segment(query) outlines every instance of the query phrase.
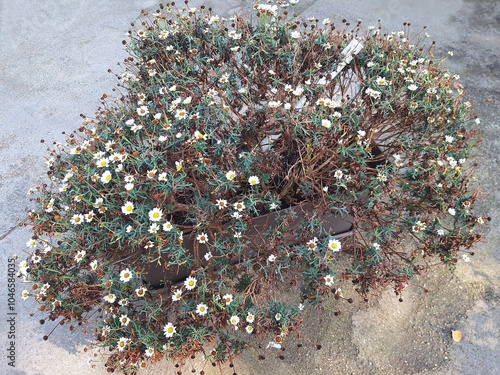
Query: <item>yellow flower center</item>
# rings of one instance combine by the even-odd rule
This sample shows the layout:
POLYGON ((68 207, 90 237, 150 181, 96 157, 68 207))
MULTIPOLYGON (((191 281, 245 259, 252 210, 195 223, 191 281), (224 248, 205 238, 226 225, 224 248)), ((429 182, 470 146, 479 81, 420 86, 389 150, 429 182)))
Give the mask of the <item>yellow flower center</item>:
POLYGON ((337 248, 337 246, 334 242, 331 246, 333 249, 337 248))
POLYGON ((129 278, 129 273, 125 273, 124 276, 124 278, 129 278))
POLYGON ((80 220, 79 216, 78 218, 77 216, 74 220, 75 222, 79 222, 80 220))
POLYGON ((172 333, 173 332, 173 328, 171 327, 169 327, 167 331, 169 332, 167 333, 172 333))
POLYGON ((203 308, 202 306, 200 309, 200 312, 204 312, 205 310, 204 306, 203 308))
POLYGON ((154 213, 153 216, 154 218, 158 218, 159 217, 159 213, 154 213))
POLYGON ((193 286, 194 284, 194 282, 193 281, 189 281, 189 286, 193 286))
POLYGON ((131 211, 132 209, 132 207, 131 206, 127 206, 126 209, 127 211, 131 211))
POLYGON ((106 177, 106 181, 109 181, 111 178, 111 176, 109 175, 107 176, 106 177))

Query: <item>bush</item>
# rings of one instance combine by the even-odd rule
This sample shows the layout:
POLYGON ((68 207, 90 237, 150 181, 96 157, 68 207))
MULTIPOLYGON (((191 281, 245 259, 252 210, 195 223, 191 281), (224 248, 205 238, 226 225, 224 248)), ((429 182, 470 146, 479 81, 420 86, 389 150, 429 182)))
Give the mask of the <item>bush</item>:
POLYGON ((179 362, 201 350, 215 362, 230 358, 252 343, 252 335, 271 334, 278 341, 299 326, 301 309, 323 304, 329 292, 342 293, 335 289, 337 280, 351 280, 361 295, 391 284, 399 296, 411 277, 424 271, 437 258, 452 267, 480 237, 476 227, 485 220, 471 213, 478 192, 470 187, 473 169, 468 160, 478 139, 471 127, 470 102, 462 103, 463 89, 424 46, 424 32, 411 35, 408 24, 402 32, 380 35, 380 28, 363 30, 343 22, 339 30, 328 20, 299 21, 292 8, 255 4, 255 22, 236 15, 227 21, 204 9, 174 9, 172 5, 163 6, 129 34, 128 56, 119 86, 121 98, 105 98, 94 119, 85 118, 80 134, 72 134, 65 145, 57 144, 48 161, 51 184, 36 188, 38 207, 30 213, 34 236, 28 243, 34 254, 21 264, 21 271, 34 288, 23 296, 33 295, 52 320, 86 322, 97 308, 100 318, 95 332, 100 345, 113 348, 107 366, 128 371, 165 356, 179 362), (275 292, 296 284, 300 289, 292 303, 275 292), (341 253, 350 261, 346 269, 335 268, 341 253), (153 273, 163 274, 160 281, 150 281, 153 273), (208 343, 216 349, 205 353, 208 343))

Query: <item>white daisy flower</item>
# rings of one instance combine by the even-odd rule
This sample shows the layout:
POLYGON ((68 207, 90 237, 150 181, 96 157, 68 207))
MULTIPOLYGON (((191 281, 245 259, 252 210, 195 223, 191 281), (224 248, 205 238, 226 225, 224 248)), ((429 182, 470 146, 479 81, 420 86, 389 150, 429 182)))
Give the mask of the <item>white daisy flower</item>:
POLYGON ((86 223, 87 222, 91 222, 93 219, 95 215, 93 210, 91 210, 91 211, 87 213, 84 215, 86 223))
POLYGON ((148 106, 144 106, 144 105, 137 108, 137 111, 138 115, 142 117, 143 116, 147 116, 145 115, 149 114, 149 111, 147 107, 148 106))
POLYGON ((111 178, 112 178, 111 173, 109 170, 107 170, 101 175, 100 179, 102 183, 106 184, 110 182, 111 178))
POLYGON ((127 346, 128 340, 127 338, 121 337, 118 342, 117 347, 119 351, 123 351, 126 346, 127 346))
POLYGON ((173 229, 173 225, 168 221, 163 224, 163 230, 168 232, 172 230, 173 229))
POLYGON ((149 227, 148 232, 152 234, 155 234, 159 232, 160 228, 159 224, 155 223, 154 223, 149 227))
POLYGON ((147 172, 147 176, 149 179, 153 179, 155 176, 157 172, 157 170, 155 169, 151 170, 148 170, 147 172))
POLYGON ((249 323, 253 323, 255 319, 255 315, 251 313, 248 313, 246 319, 247 322, 249 323))
POLYGON ((341 250, 341 243, 339 240, 335 239, 330 239, 328 243, 328 248, 333 251, 337 252, 341 250))
POLYGON ((377 84, 380 86, 387 86, 389 83, 385 78, 378 76, 376 79, 377 84))
POLYGON ((180 120, 186 119, 188 115, 187 111, 183 109, 177 109, 175 114, 174 117, 180 120))
POLYGON ((256 176, 251 176, 248 180, 249 184, 252 185, 256 185, 260 183, 260 181, 258 177, 256 176))
POLYGON ((333 276, 331 275, 327 275, 324 277, 325 281, 325 285, 328 286, 332 286, 334 282, 333 276))
POLYGON ((231 294, 226 294, 222 296, 222 302, 223 302, 227 305, 229 305, 233 300, 233 295, 231 294))
POLYGON ((132 277, 133 276, 131 271, 127 268, 127 269, 121 271, 120 274, 120 280, 124 282, 128 282, 132 277))
POLYGON ((239 317, 235 315, 234 315, 230 318, 230 322, 233 326, 237 326, 240 321, 239 317))
POLYGON ((99 159, 96 163, 96 164, 98 168, 102 168, 108 166, 109 162, 109 159, 107 158, 103 158, 99 159))
POLYGON ((236 174, 235 171, 231 170, 227 172, 226 175, 225 175, 228 180, 231 181, 235 178, 236 174))
POLYGON ((162 210, 158 208, 154 208, 153 210, 150 210, 148 214, 151 221, 160 221, 163 215, 163 214, 162 210))
POLYGON ((195 288, 197 281, 196 279, 192 277, 188 277, 184 282, 186 289, 191 290, 195 288))
POLYGON ((245 206, 243 202, 237 202, 233 204, 233 206, 236 210, 240 212, 244 210, 245 208, 245 206))
POLYGON ((377 99, 381 96, 381 92, 379 91, 374 90, 370 88, 367 88, 365 91, 366 94, 375 99, 377 99))
POLYGON ((70 220, 71 224, 78 225, 82 224, 84 221, 84 215, 80 214, 74 214, 70 220))
POLYGON ((127 315, 124 314, 120 316, 120 320, 121 326, 128 326, 128 325, 130 322, 130 320, 127 315))
POLYGON ((132 202, 128 201, 121 207, 123 214, 128 215, 132 213, 133 213, 134 205, 132 202))
POLYGON ((94 205, 93 203, 94 208, 100 208, 103 204, 103 198, 97 198, 94 203, 94 205))
POLYGON ((207 234, 206 233, 202 233, 196 237, 197 241, 199 241, 200 244, 203 244, 207 242, 208 240, 207 234))
POLYGON ((109 294, 106 296, 102 298, 107 302, 112 303, 114 303, 114 302, 116 298, 117 297, 113 294, 109 294))
POLYGON ((78 263, 85 257, 86 253, 86 251, 84 250, 80 250, 82 251, 78 251, 74 258, 77 263, 78 263))
POLYGON ((227 200, 221 199, 217 199, 216 203, 218 208, 221 209, 226 208, 228 203, 227 200))
POLYGON ((207 314, 208 310, 208 306, 206 304, 202 303, 201 303, 197 305, 196 309, 196 313, 201 316, 203 316, 207 314))
POLYGON ((307 242, 306 245, 307 249, 313 251, 317 249, 317 242, 318 240, 315 236, 315 238, 307 242))
POLYGON ((169 322, 166 326, 165 324, 163 331, 164 331, 164 335, 168 338, 172 337, 176 332, 176 328, 173 324, 169 322))
POLYGON ((179 301, 181 299, 182 295, 182 291, 181 289, 177 289, 173 292, 172 297, 172 301, 179 301))

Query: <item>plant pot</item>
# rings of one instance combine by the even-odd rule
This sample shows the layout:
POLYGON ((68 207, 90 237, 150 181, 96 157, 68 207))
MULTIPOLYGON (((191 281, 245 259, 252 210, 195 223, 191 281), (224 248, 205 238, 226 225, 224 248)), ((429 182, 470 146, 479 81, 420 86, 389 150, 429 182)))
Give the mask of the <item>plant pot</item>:
MULTIPOLYGON (((306 203, 258 217, 252 218, 248 230, 243 234, 251 240, 243 247, 242 255, 245 257, 252 257, 256 255, 266 247, 266 232, 276 230, 277 218, 289 214, 293 217, 282 237, 288 245, 293 245, 297 243, 298 234, 300 230, 300 224, 304 218, 312 217, 316 211, 317 216, 322 222, 323 228, 332 236, 339 238, 349 235, 352 228, 352 217, 347 215, 341 218, 332 213, 330 210, 323 210, 318 215, 315 208, 310 204, 306 203)), ((165 269, 163 265, 168 262, 164 260, 162 265, 156 263, 148 263, 144 265, 145 270, 143 280, 154 288, 160 288, 169 282, 173 284, 180 282, 188 277, 191 270, 186 267, 172 267, 165 269)), ((204 256, 209 250, 205 244, 198 244, 196 251, 195 248, 195 233, 184 236, 183 244, 189 254, 195 257, 197 265, 204 261, 204 256)), ((320 237, 321 235, 318 230, 313 236, 320 237)), ((235 264, 239 261, 235 259, 235 264)))

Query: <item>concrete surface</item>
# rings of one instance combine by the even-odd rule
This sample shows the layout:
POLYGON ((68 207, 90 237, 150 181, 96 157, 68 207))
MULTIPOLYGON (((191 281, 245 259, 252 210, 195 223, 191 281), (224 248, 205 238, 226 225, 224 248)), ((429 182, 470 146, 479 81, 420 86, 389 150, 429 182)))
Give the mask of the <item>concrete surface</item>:
MULTIPOLYGON (((427 31, 437 43, 437 56, 443 56, 452 49, 455 55, 446 62, 453 72, 459 74, 480 118, 484 141, 477 153, 477 179, 481 184, 484 195, 476 210, 492 217, 484 242, 477 246, 470 263, 460 263, 454 275, 439 266, 406 290, 403 304, 389 291, 382 291, 378 301, 350 305, 333 300, 326 310, 307 312, 303 340, 289 339, 283 352, 260 350, 267 359, 257 362, 254 353, 242 355, 231 369, 224 367, 224 373, 253 374, 443 374, 484 375, 500 373, 500 276, 499 224, 500 198, 498 166, 500 161, 500 3, 496 0, 336 0, 301 0, 298 6, 303 15, 348 20, 353 23, 361 19, 366 27, 381 20, 384 28, 390 31, 402 30, 402 22, 410 22, 415 32, 427 24, 427 31), (458 344, 451 340, 450 329, 461 329, 465 338, 458 344), (338 317, 332 313, 340 309, 342 313, 338 317)), ((55 327, 52 323, 39 324, 41 316, 32 302, 23 303, 19 295, 25 286, 17 283, 16 318, 16 368, 7 367, 7 361, 7 261, 14 253, 22 257, 29 232, 17 224, 16 218, 23 220, 30 205, 25 192, 44 180, 46 147, 49 142, 65 140, 62 131, 70 132, 80 125, 79 113, 93 114, 101 94, 111 92, 116 80, 106 71, 125 57, 121 44, 130 23, 139 19, 140 9, 155 10, 156 0, 30 1, 11 0, 0 2, 0 265, 1 269, 0 314, 0 375, 57 375, 106 374, 97 356, 93 367, 88 363, 89 353, 83 350, 89 339, 81 330, 60 326, 47 342, 41 338, 55 327)), ((240 9, 240 1, 204 1, 224 17, 240 9)), ((183 373, 199 372, 218 373, 217 369, 197 358, 182 368, 183 373)), ((177 369, 170 364, 162 362, 146 370, 143 374, 173 374, 177 369)), ((246 0, 241 3, 248 10, 251 1, 246 0)), ((191 6, 199 6, 203 1, 192 1, 191 6)))

